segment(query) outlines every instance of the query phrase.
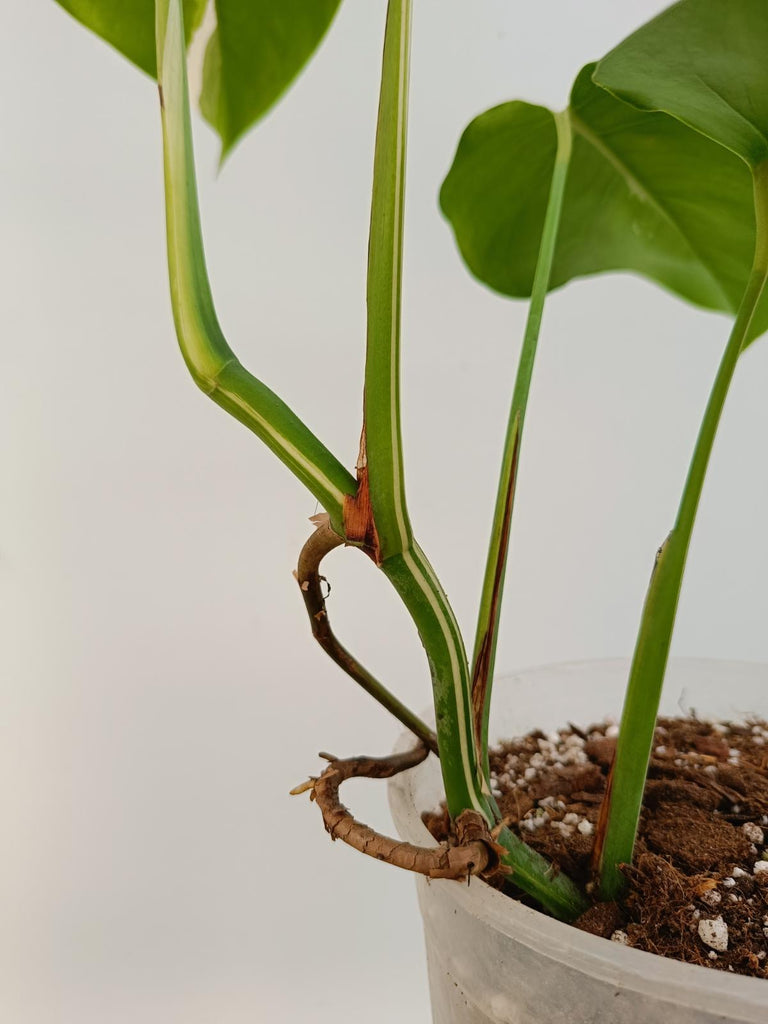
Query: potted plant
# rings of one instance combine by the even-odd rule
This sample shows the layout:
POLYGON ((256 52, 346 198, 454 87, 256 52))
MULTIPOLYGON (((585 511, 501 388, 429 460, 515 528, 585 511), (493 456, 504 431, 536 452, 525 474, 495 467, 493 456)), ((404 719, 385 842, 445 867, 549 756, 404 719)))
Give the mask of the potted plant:
MULTIPOLYGON (((399 337, 410 7, 406 0, 390 0, 385 41, 375 163, 368 275, 368 331, 363 430, 354 477, 276 395, 242 366, 218 326, 203 258, 190 130, 184 42, 202 14, 201 5, 160 0, 151 22, 143 11, 125 23, 96 1, 65 5, 158 78, 163 122, 168 248, 174 316, 184 359, 199 388, 261 438, 309 489, 325 511, 300 555, 297 577, 315 635, 333 658, 420 738, 418 753, 394 763, 399 768, 438 751, 448 809, 456 827, 455 842, 437 851, 409 848, 366 830, 340 807, 337 787, 347 774, 391 774, 393 763, 337 762, 310 785, 331 830, 378 857, 458 880, 483 871, 507 878, 555 917, 571 921, 586 913, 590 900, 580 885, 534 850, 500 815, 491 786, 488 759, 490 693, 523 427, 547 291, 573 277, 621 267, 644 273, 698 304, 737 314, 704 418, 673 531, 657 552, 596 842, 594 890, 604 899, 618 898, 626 881, 620 866, 631 863, 645 778, 685 560, 715 433, 739 354, 763 330, 766 254, 763 240, 766 193, 760 96, 760 40, 765 37, 765 17, 754 2, 732 3, 725 28, 715 0, 686 0, 578 76, 568 110, 559 114, 515 103, 484 115, 467 131, 443 190, 443 202, 469 266, 487 282, 508 293, 532 298, 511 409, 472 664, 466 658, 458 625, 439 581, 413 535, 405 501, 400 432, 399 337), (339 644, 328 623, 320 560, 340 544, 360 548, 391 582, 417 627, 429 659, 437 712, 436 735, 339 644), (694 37, 693 58, 679 60, 694 37)), ((204 107, 228 149, 297 71, 327 27, 338 4, 260 13, 290 23, 285 62, 257 97, 227 90, 228 47, 242 58, 242 42, 265 34, 263 21, 229 23, 222 17, 206 56, 204 107)))

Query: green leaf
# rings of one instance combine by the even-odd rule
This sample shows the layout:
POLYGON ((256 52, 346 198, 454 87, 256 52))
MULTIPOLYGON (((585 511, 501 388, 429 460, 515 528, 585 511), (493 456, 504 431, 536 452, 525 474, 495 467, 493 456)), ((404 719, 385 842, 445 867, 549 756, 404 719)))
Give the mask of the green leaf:
MULTIPOLYGON (((56 0, 63 8, 84 25, 101 37, 152 77, 156 76, 155 19, 155 0, 56 0)), ((191 38, 201 21, 206 5, 206 0, 184 0, 183 7, 187 43, 191 38)))
POLYGON ((768 158, 768 4, 763 0, 683 0, 653 19, 608 54, 597 66, 595 80, 604 88, 643 109, 665 111, 741 156, 753 168, 768 158))
POLYGON ((222 157, 226 155, 235 143, 282 95, 314 52, 331 23, 341 0, 215 0, 218 25, 209 42, 205 57, 202 94, 200 100, 201 112, 222 138, 222 157))
MULTIPOLYGON (((573 86, 569 110, 575 139, 550 286, 557 287, 572 279, 601 272, 627 270, 642 274, 697 305, 735 314, 750 272, 755 240, 752 182, 749 170, 737 156, 667 114, 642 112, 597 87, 591 80, 594 65, 585 67, 573 86)), ((454 230, 463 257, 476 277, 504 294, 526 298, 531 292, 556 150, 554 115, 548 109, 513 101, 482 114, 467 127, 441 192, 441 205, 454 230)), ((750 340, 768 327, 768 304, 764 298, 750 329, 750 340)))
MULTIPOLYGON (((217 25, 206 48, 200 104, 202 114, 222 138, 222 157, 226 156, 236 142, 285 92, 315 51, 329 27, 341 0, 216 0, 217 25)), ((155 0, 55 0, 79 21, 104 39, 152 77, 156 76, 155 0)), ((190 40, 201 22, 207 0, 183 0, 186 42, 190 40)))

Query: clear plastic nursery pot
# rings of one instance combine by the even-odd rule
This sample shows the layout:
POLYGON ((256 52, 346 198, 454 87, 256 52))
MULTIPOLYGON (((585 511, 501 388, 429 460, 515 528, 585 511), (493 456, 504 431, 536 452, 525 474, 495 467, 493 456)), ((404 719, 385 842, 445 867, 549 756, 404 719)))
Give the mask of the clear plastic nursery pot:
MULTIPOLYGON (((417 885, 425 932, 434 1024, 716 1024, 765 1024, 768 1019, 768 982, 670 960, 589 935, 522 905, 476 879, 469 886, 450 881, 431 881, 419 876, 417 885)), ((619 714, 629 664, 624 659, 548 666, 502 678, 495 683, 491 734, 501 740, 538 728, 548 731, 572 722, 583 725, 619 714)), ((732 719, 754 714, 765 716, 768 705, 768 665, 682 659, 670 662, 661 714, 695 714, 704 718, 732 719)), ((401 838, 422 845, 434 844, 420 817, 421 811, 437 807, 443 794, 438 764, 434 757, 390 782, 390 806, 401 838)), ((408 747, 413 739, 402 737, 398 749, 408 747)))

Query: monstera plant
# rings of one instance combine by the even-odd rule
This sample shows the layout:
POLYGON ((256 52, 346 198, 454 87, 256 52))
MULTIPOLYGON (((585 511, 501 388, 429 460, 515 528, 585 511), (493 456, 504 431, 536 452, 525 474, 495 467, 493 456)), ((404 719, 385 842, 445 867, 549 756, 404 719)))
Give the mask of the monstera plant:
MULTIPOLYGON (((501 871, 538 906, 566 922, 582 916, 592 900, 620 897, 632 859, 646 775, 686 558, 710 456, 739 354, 768 327, 768 11, 762 0, 682 0, 576 76, 567 108, 556 112, 524 102, 505 103, 480 115, 465 129, 439 199, 470 272, 501 294, 529 300, 529 311, 512 398, 472 657, 467 657, 461 631, 435 571, 417 541, 408 515, 400 423, 400 329, 411 0, 388 0, 378 115, 369 240, 364 418, 355 473, 346 468, 275 393, 241 363, 219 327, 204 258, 191 134, 185 47, 201 22, 205 0, 57 0, 158 82, 162 124, 171 298, 178 341, 191 376, 204 393, 258 436, 309 490, 324 510, 300 558, 297 576, 315 637, 330 656, 419 738, 414 753, 396 762, 337 762, 309 785, 331 831, 367 853, 427 874, 458 878, 487 870, 501 871), (653 567, 628 683, 616 749, 595 840, 593 885, 586 887, 557 870, 505 823, 492 791, 489 769, 489 709, 517 478, 539 334, 548 292, 582 276, 621 270, 641 274, 689 302, 735 318, 705 410, 672 530, 648 560, 653 567), (327 552, 342 544, 358 549, 389 581, 413 620, 426 652, 434 694, 436 731, 409 710, 338 642, 328 622, 319 563, 327 552), (386 775, 414 764, 432 751, 439 758, 447 809, 456 831, 452 844, 427 851, 394 842, 356 823, 338 804, 338 785, 353 774, 386 775)), ((206 46, 200 110, 221 137, 223 158, 283 93, 331 26, 339 0, 215 0, 216 27, 206 46)))

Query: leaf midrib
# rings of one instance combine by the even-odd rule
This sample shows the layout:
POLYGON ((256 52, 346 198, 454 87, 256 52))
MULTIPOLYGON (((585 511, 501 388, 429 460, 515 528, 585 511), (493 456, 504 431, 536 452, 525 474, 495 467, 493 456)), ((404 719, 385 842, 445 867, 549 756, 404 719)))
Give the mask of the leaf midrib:
POLYGON ((677 232, 709 278, 722 300, 727 311, 735 312, 735 308, 717 275, 690 238, 679 222, 667 208, 628 166, 615 150, 610 147, 603 138, 587 125, 571 107, 569 111, 573 129, 605 159, 629 184, 632 189, 654 208, 656 212, 677 232))

